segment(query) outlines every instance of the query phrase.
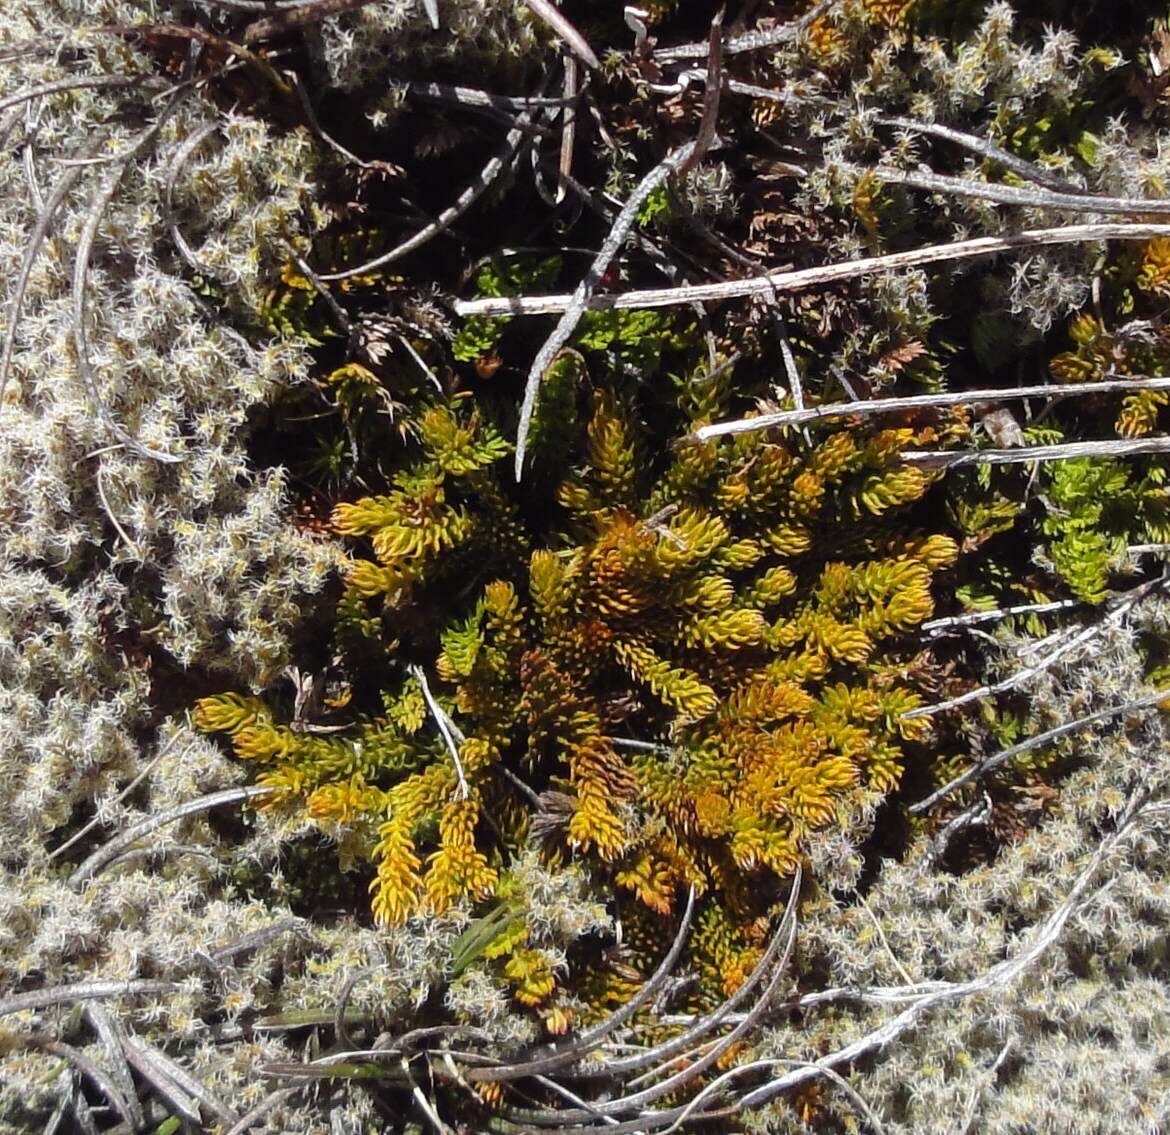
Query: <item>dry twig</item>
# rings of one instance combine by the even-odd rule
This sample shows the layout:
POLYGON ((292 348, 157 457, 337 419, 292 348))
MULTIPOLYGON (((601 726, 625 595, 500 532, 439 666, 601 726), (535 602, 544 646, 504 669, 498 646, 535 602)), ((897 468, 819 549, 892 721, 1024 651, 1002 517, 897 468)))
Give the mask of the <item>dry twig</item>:
POLYGON ((336 272, 320 275, 319 279, 323 281, 339 280, 366 274, 390 264, 421 247, 446 230, 474 205, 510 164, 525 142, 532 119, 531 113, 525 112, 518 117, 517 125, 507 134, 503 148, 489 160, 471 184, 467 186, 454 202, 433 221, 391 250, 355 267, 336 272))
POLYGON ((1072 732, 1076 732, 1100 721, 1107 720, 1134 711, 1158 706, 1170 699, 1169 687, 1119 705, 1106 708, 1038 734, 989 756, 954 778, 922 800, 910 806, 909 811, 913 814, 922 814, 956 790, 998 768, 1022 753, 1045 746, 1072 732))
POLYGON ((243 30, 244 43, 252 44, 278 36, 322 21, 327 18, 349 12, 374 2, 374 0, 309 0, 309 2, 283 8, 276 12, 252 23, 243 30))
POLYGON ((1170 237, 1170 224, 1117 222, 1074 225, 1024 231, 1006 236, 983 237, 926 246, 912 250, 743 279, 665 289, 645 289, 613 294, 591 294, 581 301, 576 293, 525 297, 489 297, 454 302, 454 311, 461 316, 540 315, 566 313, 579 303, 582 311, 639 310, 762 295, 772 292, 792 293, 849 281, 885 271, 968 259, 1022 249, 1099 240, 1146 240, 1157 237, 1170 237))
POLYGON ((701 442, 720 436, 748 433, 786 425, 796 426, 822 420, 856 416, 863 417, 924 409, 1033 398, 1057 399, 1142 390, 1170 390, 1170 377, 1135 376, 1123 379, 1104 379, 1098 382, 1066 385, 1046 384, 1018 387, 994 388, 869 400, 858 400, 761 414, 751 417, 703 426, 695 430, 692 436, 701 442))
POLYGON ((36 990, 0 999, 0 1016, 92 999, 109 999, 134 995, 150 995, 171 993, 181 988, 176 982, 144 979, 132 979, 121 981, 98 981, 74 983, 36 990))
MULTIPOLYGON (((821 0, 796 20, 766 32, 749 32, 730 39, 724 46, 724 53, 730 55, 777 46, 795 39, 814 22, 835 6, 838 0, 821 0)), ((707 41, 659 49, 654 52, 654 58, 660 62, 671 62, 679 60, 705 58, 709 48, 707 41)))
POLYGON ((961 451, 904 451, 899 455, 906 463, 933 469, 947 469, 975 465, 999 465, 1087 458, 1118 458, 1170 452, 1170 437, 1148 437, 1146 438, 1087 441, 1004 449, 996 449, 961 451))
POLYGON ((562 39, 575 54, 591 68, 600 69, 600 62, 588 43, 580 33, 549 0, 524 0, 529 9, 549 26, 558 37, 562 39))
POLYGON ((461 799, 468 799, 470 792, 459 755, 459 746, 464 739, 454 722, 434 697, 430 689, 425 673, 421 666, 413 665, 407 667, 409 673, 418 681, 424 699, 450 755, 456 772, 461 799))
POLYGON ((1166 584, 1167 579, 1163 577, 1139 585, 1121 597, 1111 611, 1100 621, 1087 625, 1072 636, 1060 631, 1061 641, 1039 661, 1024 669, 1018 670, 999 682, 983 686, 942 702, 920 707, 903 714, 907 720, 937 714, 988 696, 997 696, 1020 686, 1042 673, 1067 653, 1089 641, 1104 630, 1123 619, 1132 607, 1166 584))
POLYGON ((149 817, 131 827, 92 853, 69 877, 68 886, 77 891, 83 883, 97 874, 126 849, 154 830, 183 818, 224 805, 233 804, 271 795, 284 790, 268 786, 242 786, 216 792, 181 804, 149 817))
POLYGON ((696 147, 696 142, 690 142, 673 150, 643 179, 627 199, 589 270, 572 295, 567 297, 560 320, 537 354, 528 374, 520 415, 516 447, 515 469, 516 481, 521 480, 527 441, 540 383, 546 371, 560 350, 568 341, 585 311, 590 309, 595 289, 635 223, 638 212, 650 194, 686 165, 696 147))
POLYGON ((940 138, 950 141, 970 151, 995 162, 1019 176, 1058 192, 1067 193, 1079 193, 1078 187, 1061 179, 1057 175, 986 140, 951 128, 941 124, 920 122, 912 119, 879 115, 874 120, 877 124, 940 138))
POLYGON ((1100 214, 1115 214, 1133 216, 1170 214, 1170 199, 1119 198, 1019 187, 941 175, 925 170, 905 171, 887 167, 876 167, 871 172, 879 181, 939 193, 971 197, 1003 204, 1100 214))

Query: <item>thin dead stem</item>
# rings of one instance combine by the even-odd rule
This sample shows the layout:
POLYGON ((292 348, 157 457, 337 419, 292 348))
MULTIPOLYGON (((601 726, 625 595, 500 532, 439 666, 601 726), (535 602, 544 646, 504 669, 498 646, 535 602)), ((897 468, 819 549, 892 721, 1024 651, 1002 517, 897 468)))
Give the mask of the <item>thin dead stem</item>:
POLYGON ((272 1110, 301 1090, 301 1085, 278 1089, 269 1094, 227 1131, 224 1135, 242 1135, 266 1118, 272 1110))
POLYGON ((636 222, 638 212, 650 194, 686 165, 696 148, 696 142, 691 142, 675 149, 644 177, 624 204, 592 265, 572 295, 567 297, 561 318, 538 352, 527 377, 516 442, 515 473, 517 482, 522 479, 527 442, 540 384, 548 368, 560 350, 568 341, 584 313, 590 308, 595 289, 636 222))
POLYGON ((110 862, 140 839, 161 827, 186 817, 218 807, 269 796, 282 790, 267 786, 242 786, 217 792, 175 806, 137 823, 92 853, 70 876, 68 884, 73 890, 79 890, 83 883, 100 873, 110 862))
POLYGON ((100 981, 73 983, 14 995, 0 1000, 0 1016, 80 1001, 98 999, 110 999, 135 995, 151 995, 171 993, 181 988, 176 982, 142 979, 131 979, 122 981, 100 981))
MULTIPOLYGON (((10 300, 3 352, 0 358, 0 404, 7 385, 23 303, 32 269, 42 246, 52 227, 56 213, 81 176, 84 170, 74 168, 67 170, 62 174, 40 212, 35 226, 26 244, 24 253, 10 300)), ((88 153, 95 151, 101 144, 100 140, 94 138, 81 152, 88 153)))
POLYGON ((922 800, 910 806, 909 811, 913 814, 923 814, 945 798, 965 785, 982 777, 1023 753, 1045 746, 1071 733, 1079 731, 1093 724, 1129 713, 1158 706, 1170 700, 1170 688, 1166 688, 1119 705, 1108 707, 1040 733, 986 758, 954 778, 922 800))
POLYGON ((935 174, 928 171, 904 171, 887 167, 877 167, 871 172, 879 181, 934 192, 975 198, 1004 204, 1099 214, 1116 214, 1133 216, 1170 214, 1170 200, 1102 197, 1089 194, 1060 192, 1044 189, 1033 189, 971 180, 935 174))
POLYGON ((1061 193, 1078 193, 1077 187, 1059 178, 1056 174, 1018 156, 987 140, 954 129, 941 124, 920 122, 912 119, 888 116, 878 116, 874 120, 877 124, 944 139, 995 162, 1021 177, 1061 193))
POLYGON ((122 1047, 128 1062, 174 1112, 189 1123, 203 1126, 203 1119, 196 1101, 156 1063, 154 1050, 148 1050, 125 1036, 122 1040, 122 1047))
POLYGON ((396 261, 426 244, 446 230, 468 211, 493 184, 510 164, 527 139, 532 116, 526 112, 519 116, 518 125, 507 134, 503 148, 489 160, 471 184, 467 186, 454 202, 432 222, 393 249, 358 266, 340 271, 321 275, 321 281, 339 280, 369 273, 396 261))
POLYGON ((1113 832, 1106 836, 1087 862, 1063 901, 1039 927, 1027 946, 974 979, 963 982, 936 983, 937 987, 928 992, 911 994, 910 1006, 877 1028, 810 1065, 799 1068, 742 1096, 735 1105, 741 1113, 755 1109, 817 1077, 823 1068, 837 1068, 852 1064, 895 1043, 932 1011, 941 1006, 1008 986, 1035 964, 1060 937, 1069 919, 1089 900, 1083 898, 1108 855, 1128 836, 1135 822, 1140 819, 1146 796, 1140 791, 1130 801, 1113 832))
POLYGON ((175 152, 168 167, 165 181, 164 204, 166 219, 172 241, 182 257, 194 271, 213 278, 216 273, 200 260, 185 238, 175 216, 173 200, 177 180, 183 167, 203 142, 220 128, 218 122, 208 122, 194 131, 175 152))
MULTIPOLYGON (((777 46, 795 39, 814 22, 826 14, 839 0, 821 0, 795 21, 766 32, 750 32, 730 39, 724 46, 724 53, 730 55, 777 46)), ((654 52, 654 58, 661 62, 671 62, 679 60, 705 58, 709 48, 707 41, 659 49, 654 52)))
POLYGON ((1061 385, 1049 384, 1002 388, 987 388, 975 390, 845 402, 773 412, 700 427, 691 436, 705 442, 715 437, 755 432, 782 426, 796 426, 818 421, 857 416, 862 417, 925 409, 1034 398, 1055 400, 1099 394, 1148 390, 1170 390, 1170 377, 1134 376, 1125 379, 1107 378, 1095 383, 1061 385))
POLYGON ((650 978, 634 996, 605 1019, 545 1056, 499 1068, 487 1069, 467 1074, 470 1081, 504 1082, 539 1073, 546 1073, 576 1062, 597 1046, 599 1042, 633 1018, 636 1014, 663 986, 676 966, 687 938, 693 918, 696 896, 693 886, 689 891, 687 903, 677 932, 670 948, 650 978))
POLYGON ((546 23, 585 64, 593 69, 600 69, 600 62, 590 46, 583 36, 549 0, 523 0, 535 15, 546 23))
POLYGON ((1046 603, 1026 604, 986 611, 981 611, 931 620, 920 625, 919 630, 933 636, 948 630, 964 628, 990 621, 996 621, 1024 614, 1040 614, 1072 608, 1080 605, 1080 601, 1073 599, 1065 599, 1046 603))
POLYGON ((1089 641, 1109 627, 1122 620, 1133 606, 1167 583, 1164 577, 1134 588, 1119 599, 1111 611, 1100 621, 1088 625, 1075 634, 1061 638, 1060 643, 1031 666, 1015 672, 999 682, 983 686, 942 702, 913 709, 902 716, 907 719, 930 716, 962 706, 985 697, 997 696, 1025 684, 1045 671, 1066 654, 1089 641))
POLYGON ((946 469, 976 465, 1000 465, 1088 458, 1121 458, 1170 452, 1170 437, 1149 437, 1145 438, 1089 441, 1015 448, 962 451, 904 451, 899 456, 907 463, 934 469, 946 469))
POLYGON ((150 144, 177 103, 180 96, 176 96, 155 122, 141 132, 99 188, 91 204, 75 252, 72 293, 72 326, 77 369, 96 413, 109 432, 128 449, 144 457, 166 464, 182 462, 183 456, 162 453, 143 444, 126 432, 117 422, 101 395, 89 356, 86 303, 87 280, 95 239, 106 210, 128 167, 130 158, 144 150, 150 144))
POLYGON ((452 720, 432 694, 424 671, 421 666, 413 665, 407 668, 419 683, 424 699, 451 757, 457 776, 460 797, 465 800, 469 798, 470 792, 459 755, 459 745, 465 739, 458 732, 452 720))
POLYGON ((791 293, 837 284, 888 271, 973 258, 1036 247, 1106 240, 1146 240, 1156 237, 1170 237, 1170 224, 1122 223, 1113 222, 1072 225, 1024 231, 1011 235, 974 238, 811 268, 773 273, 757 277, 670 288, 644 289, 621 293, 596 295, 591 293, 582 301, 576 293, 523 297, 492 297, 455 301, 454 310, 460 317, 518 315, 525 316, 567 313, 580 303, 582 311, 639 310, 764 295, 773 290, 779 293, 791 293))

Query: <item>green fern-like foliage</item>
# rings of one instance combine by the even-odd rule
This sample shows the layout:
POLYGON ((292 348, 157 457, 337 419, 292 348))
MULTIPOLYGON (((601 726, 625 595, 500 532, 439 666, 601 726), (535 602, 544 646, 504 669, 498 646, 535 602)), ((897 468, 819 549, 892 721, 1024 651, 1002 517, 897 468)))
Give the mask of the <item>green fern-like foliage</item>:
MULTIPOLYGON (((229 733, 238 756, 260 766, 259 781, 287 790, 277 807, 302 807, 322 826, 362 846, 373 866, 372 911, 383 924, 500 895, 511 855, 535 840, 553 860, 585 856, 626 902, 664 915, 691 885, 724 913, 706 916, 742 928, 766 909, 775 882, 794 871, 810 832, 851 817, 898 782, 903 745, 921 736, 923 724, 902 715, 919 703, 885 649, 931 614, 931 578, 956 560, 953 540, 914 532, 898 519, 930 489, 930 475, 896 463, 893 455, 934 431, 835 432, 814 443, 775 431, 702 442, 685 436, 658 469, 648 457, 636 411, 614 395, 597 394, 587 410, 578 464, 561 477, 545 529, 525 530, 501 480, 507 444, 464 398, 433 406, 418 418, 418 455, 383 494, 337 505, 333 522, 339 535, 363 542, 348 577, 339 623, 387 651, 378 707, 321 732, 278 720, 260 701, 230 694, 202 700, 196 716, 201 728, 229 733), (393 666, 408 637, 419 663, 407 672, 393 666)), ((552 994, 552 978, 515 940, 497 950, 523 1004, 552 994)), ((716 986, 734 985, 751 950, 710 952, 729 960, 716 986)), ((719 401, 718 390, 698 396, 684 384, 691 416, 719 401)))

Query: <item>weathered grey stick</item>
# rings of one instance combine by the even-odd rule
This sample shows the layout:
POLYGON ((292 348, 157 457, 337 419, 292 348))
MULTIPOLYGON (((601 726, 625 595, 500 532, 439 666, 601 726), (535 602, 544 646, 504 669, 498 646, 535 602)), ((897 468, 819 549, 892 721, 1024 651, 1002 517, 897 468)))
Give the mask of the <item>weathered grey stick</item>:
MULTIPOLYGON (((926 246, 918 249, 749 278, 682 287, 639 290, 615 294, 590 295, 584 302, 584 310, 647 309, 760 295, 772 291, 790 293, 835 284, 886 271, 973 258, 1021 249, 1100 240, 1145 240, 1157 237, 1170 237, 1170 223, 1115 223, 1073 225, 1024 231, 1003 237, 983 237, 926 246)), ((490 297, 456 301, 453 308, 460 317, 562 314, 578 302, 575 293, 524 297, 490 297)))
POLYGON ((1018 156, 991 142, 937 123, 928 123, 906 118, 879 116, 874 120, 877 124, 944 139, 999 164, 1020 176, 1059 192, 1078 193, 1077 187, 1059 178, 1056 174, 1018 156))
POLYGON ((933 192, 965 196, 1006 204, 1103 214, 1138 215, 1147 214, 1170 215, 1170 200, 1160 199, 1120 198, 1029 188, 985 182, 937 174, 927 171, 905 171, 887 167, 877 167, 871 171, 879 181, 933 192))
POLYGON ((271 795, 281 790, 266 786, 243 786, 225 790, 192 800, 146 819, 128 829, 93 853, 72 873, 67 884, 75 890, 138 840, 160 827, 185 817, 223 805, 237 803, 263 796, 271 795))
POLYGON ((122 981, 99 981, 68 984, 14 995, 0 1001, 0 1016, 77 1001, 114 998, 125 996, 172 993, 181 987, 178 983, 159 980, 133 979, 122 981))
MULTIPOLYGON (((822 0, 797 20, 765 32, 748 32, 730 39, 724 46, 724 54, 737 54, 779 45, 794 39, 813 22, 826 13, 836 4, 838 0, 822 0)), ((654 52, 654 58, 661 62, 705 58, 710 47, 707 41, 660 49, 654 52)))
POLYGON ((975 465, 998 465, 1084 458, 1113 458, 1165 453, 1170 452, 1170 437, 1088 441, 1007 449, 991 449, 980 451, 904 451, 899 455, 906 463, 932 468, 951 468, 975 465))
POLYGON ((1133 711, 1150 708, 1170 699, 1170 688, 1166 688, 1119 705, 1108 707, 1036 735, 1000 751, 976 764, 909 808, 911 814, 921 814, 962 786, 1001 766, 1015 757, 1030 750, 1042 747, 1072 732, 1078 731, 1092 724, 1133 711))
POLYGON ((527 129, 531 124, 531 116, 527 113, 520 115, 516 127, 507 134, 503 148, 487 162, 481 171, 448 208, 443 211, 435 220, 389 251, 358 266, 331 273, 321 274, 318 279, 325 281, 339 280, 368 273, 392 263, 425 244, 447 229, 475 204, 508 166, 527 138, 527 129))
POLYGON ((1128 391, 1170 389, 1170 377, 1136 376, 1128 379, 1111 379, 1081 384, 1046 384, 998 389, 994 388, 827 404, 808 408, 780 411, 698 427, 692 436, 701 441, 721 436, 748 433, 784 425, 798 426, 815 421, 854 416, 871 416, 917 409, 967 405, 975 403, 1036 398, 1056 399, 1128 391))
POLYGON ((638 212, 651 193, 687 164, 699 144, 692 141, 674 149, 652 170, 645 176, 627 199, 587 273, 559 310, 563 315, 539 351, 528 374, 520 415, 516 446, 515 469, 516 481, 521 480, 527 441, 541 380, 559 351, 568 341, 584 313, 591 307, 595 289, 636 222, 638 212))
POLYGON ((549 0, 523 0, 532 12, 545 22, 568 47, 591 68, 600 69, 600 62, 591 47, 581 34, 549 0))
POLYGON ((1088 394, 1114 394, 1123 391, 1154 390, 1170 390, 1170 378, 1149 375, 1144 377, 1103 379, 1098 383, 1047 383, 1029 386, 986 387, 981 390, 950 391, 944 394, 908 394, 903 398, 876 398, 871 401, 853 401, 809 407, 805 410, 780 410, 770 414, 757 414, 755 418, 737 418, 733 421, 717 421, 714 425, 698 427, 692 436, 700 442, 730 434, 750 433, 779 426, 804 426, 809 422, 836 418, 871 417, 875 414, 898 414, 908 410, 928 410, 933 407, 958 406, 1033 398, 1081 398, 1088 394))

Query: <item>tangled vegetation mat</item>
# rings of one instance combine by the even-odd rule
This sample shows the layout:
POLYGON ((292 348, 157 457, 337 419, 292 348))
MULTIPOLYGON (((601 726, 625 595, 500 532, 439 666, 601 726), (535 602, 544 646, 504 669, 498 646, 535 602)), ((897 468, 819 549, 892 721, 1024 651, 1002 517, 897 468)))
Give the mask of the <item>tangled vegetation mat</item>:
POLYGON ((648 0, 644 7, 551 0, 0 0, 0 251, 6 264, 0 370, 0 1128, 17 1132, 432 1132, 1159 1132, 1170 1126, 1170 731, 1170 409, 1170 13, 1159 5, 969 0, 648 0))

